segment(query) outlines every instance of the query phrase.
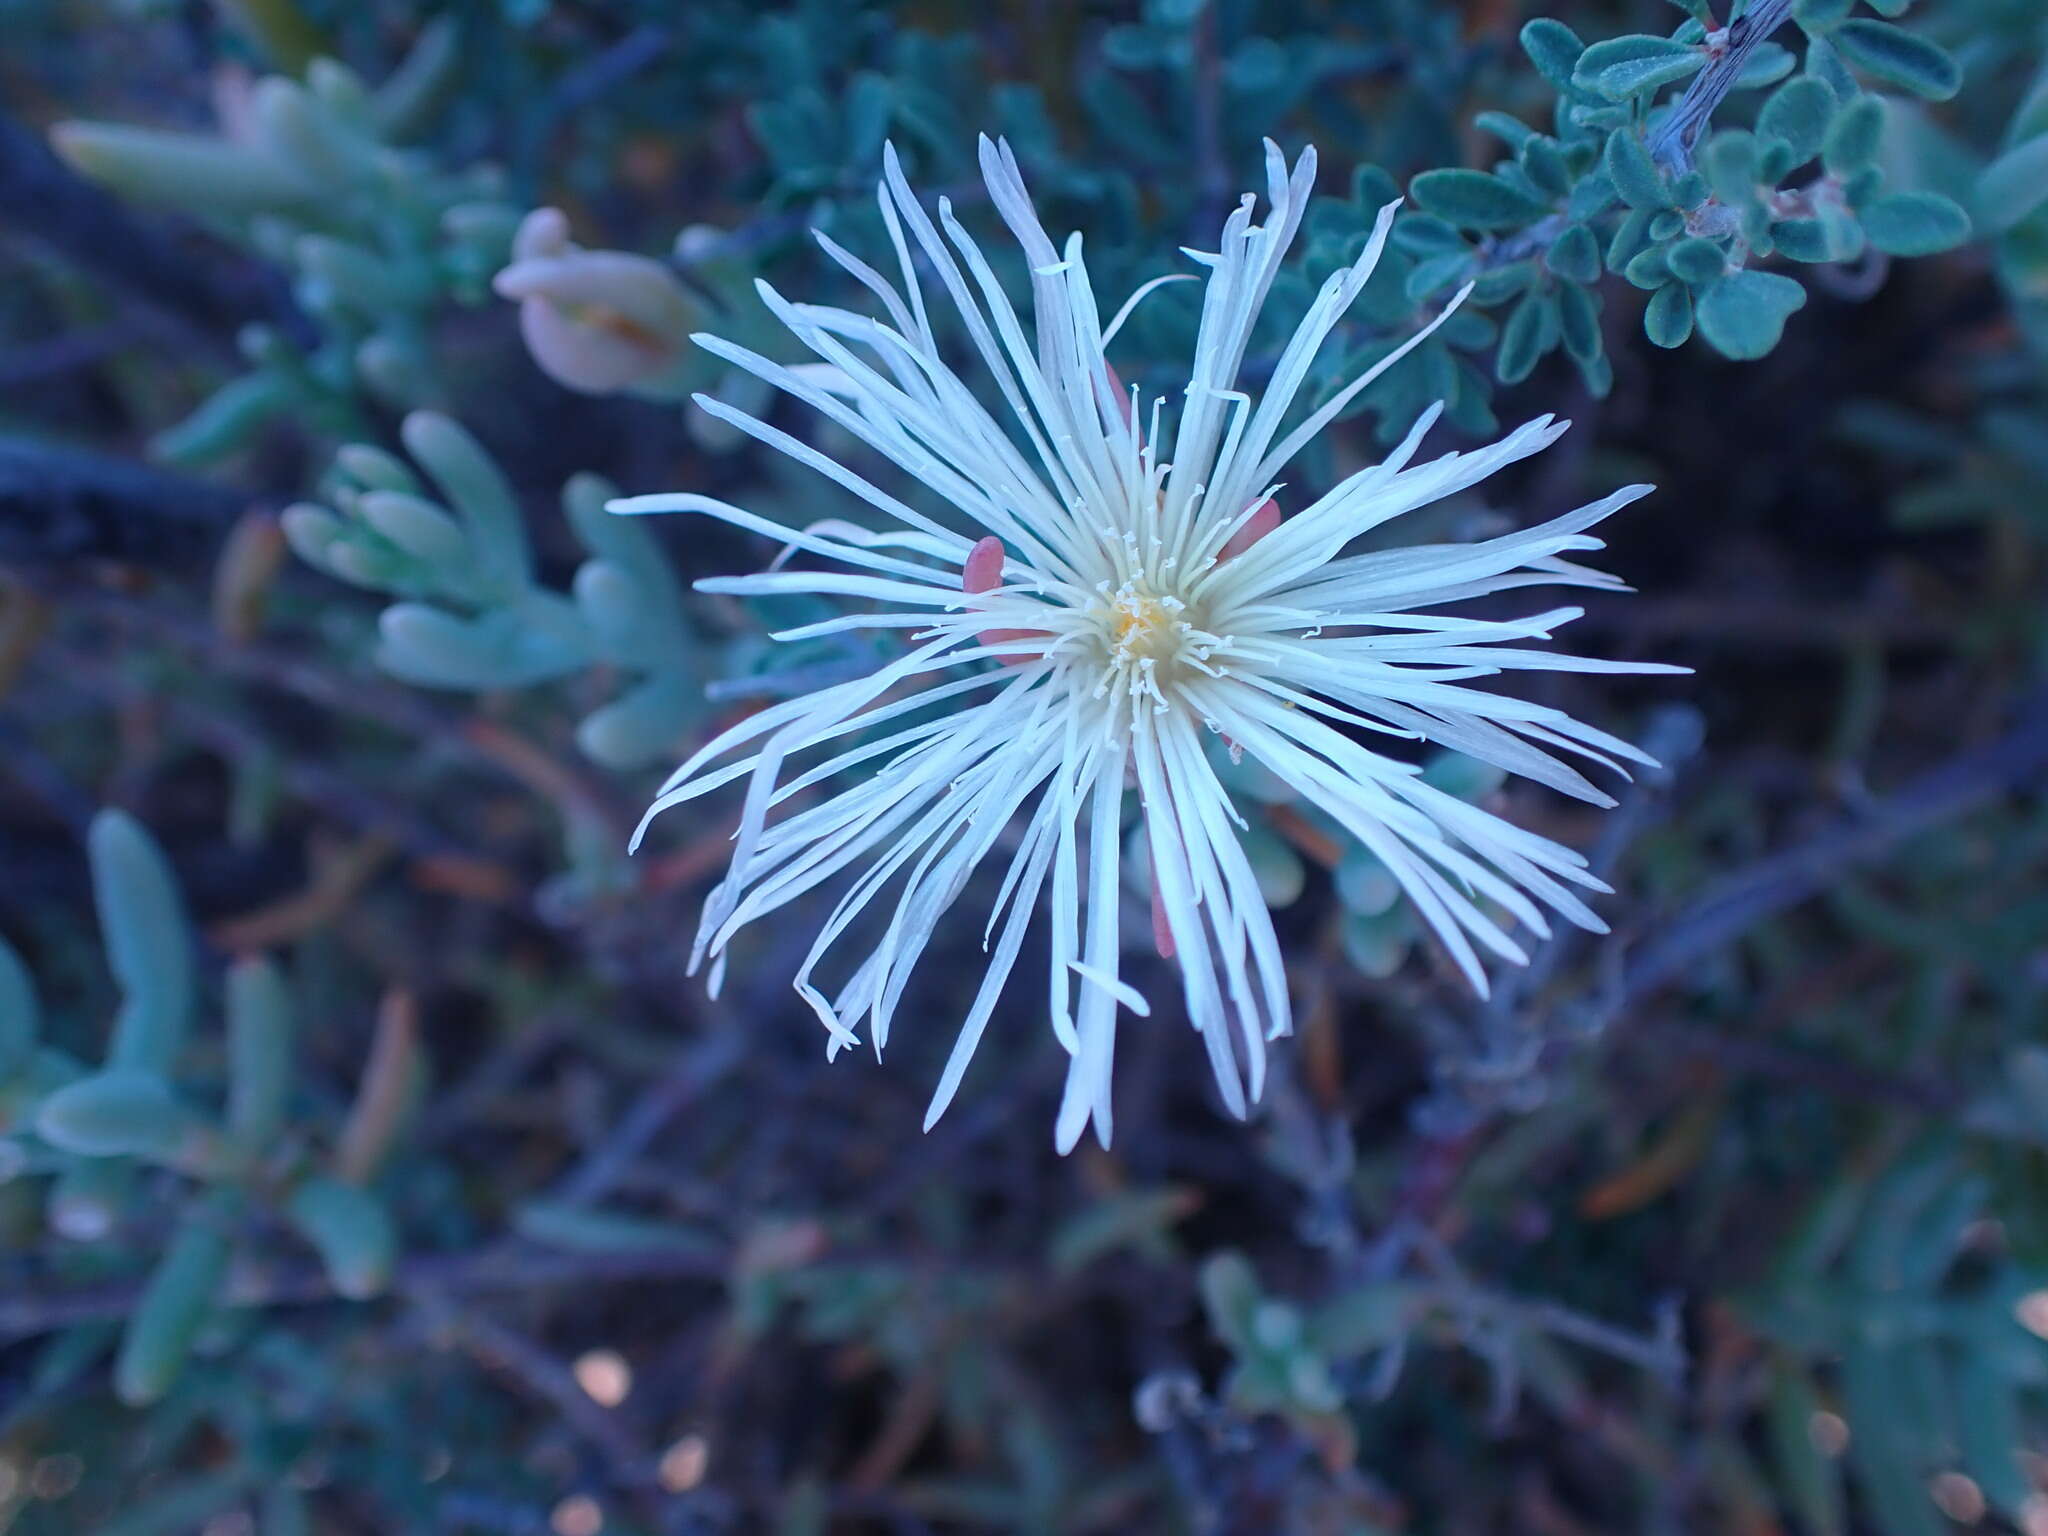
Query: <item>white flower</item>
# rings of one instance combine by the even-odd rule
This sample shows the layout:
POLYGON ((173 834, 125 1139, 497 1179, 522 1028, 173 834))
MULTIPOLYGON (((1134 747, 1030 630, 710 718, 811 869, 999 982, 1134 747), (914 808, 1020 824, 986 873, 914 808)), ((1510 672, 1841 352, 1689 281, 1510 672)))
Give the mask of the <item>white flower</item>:
POLYGON ((1484 450, 1409 466, 1434 410, 1383 463, 1356 473, 1283 521, 1276 508, 1285 466, 1391 358, 1282 432, 1313 357, 1372 272, 1396 210, 1384 208, 1361 258, 1326 282, 1256 396, 1237 384, 1254 324, 1306 209, 1316 158, 1306 150, 1292 169, 1269 142, 1266 222, 1248 194, 1226 222, 1217 254, 1187 253, 1208 270, 1191 377, 1179 406, 1125 394, 1104 354, 1130 303, 1104 328, 1075 234, 1058 250, 1039 225, 1009 147, 982 140, 981 164, 993 201, 1031 265, 1030 329, 942 198, 935 227, 889 153, 878 197, 902 289, 821 234, 824 250, 877 297, 887 319, 760 294, 819 362, 791 368, 712 336, 699 344, 814 408, 955 509, 951 522, 933 518, 776 427, 700 395, 702 408, 832 479, 882 513, 882 532, 837 520, 794 529, 702 495, 633 497, 613 510, 703 512, 836 566, 702 580, 700 589, 733 594, 832 594, 880 606, 782 633, 781 639, 886 627, 912 631, 906 651, 868 676, 775 704, 719 735, 676 770, 647 816, 739 779, 748 786, 729 873, 707 901, 691 962, 722 956, 734 933, 843 871, 858 870, 794 980, 838 1047, 854 1043, 862 1015, 879 1053, 913 966, 976 868, 1000 848, 1003 873, 983 934, 991 955, 926 1118, 929 1127, 953 1095, 1041 904, 1050 926, 1050 1024, 1071 1058, 1055 1141, 1068 1151, 1090 1121, 1108 1143, 1116 1012, 1149 1008, 1121 973, 1121 834, 1133 796, 1151 858, 1157 947, 1174 960, 1225 1104, 1239 1116, 1261 1091, 1267 1043, 1291 1029, 1286 966, 1213 757, 1243 750, 1350 831, 1391 870, 1475 989, 1487 989, 1479 952, 1525 961, 1504 922, 1547 934, 1545 908, 1591 930, 1605 927, 1573 889, 1605 891, 1577 854, 1429 786, 1412 764, 1370 750, 1358 733, 1434 741, 1601 805, 1613 802, 1549 750, 1647 762, 1633 747, 1549 708, 1463 686, 1506 670, 1659 671, 1515 647, 1579 615, 1569 606, 1501 622, 1421 612, 1521 585, 1618 586, 1562 557, 1601 545, 1585 531, 1650 488, 1634 485, 1539 527, 1484 541, 1344 554, 1358 536, 1544 448, 1566 427, 1543 416, 1484 450), (920 254, 957 312, 1003 411, 1000 419, 943 359, 915 266, 920 254), (865 952, 840 964, 835 991, 816 978, 841 941, 865 952))

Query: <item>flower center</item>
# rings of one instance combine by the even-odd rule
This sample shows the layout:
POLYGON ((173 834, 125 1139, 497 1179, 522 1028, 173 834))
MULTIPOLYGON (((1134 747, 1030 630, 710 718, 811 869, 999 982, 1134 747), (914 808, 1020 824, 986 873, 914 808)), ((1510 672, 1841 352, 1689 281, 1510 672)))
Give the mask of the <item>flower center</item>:
POLYGON ((1164 602, 1154 594, 1125 588, 1112 603, 1112 634, 1116 643, 1142 647, 1152 644, 1170 623, 1164 602))
POLYGON ((1113 663, 1120 666, 1146 662, 1165 664, 1179 659, 1192 628, 1186 617, 1185 604, 1177 597, 1159 593, 1135 582, 1127 582, 1109 595, 1102 613, 1106 641, 1113 663))

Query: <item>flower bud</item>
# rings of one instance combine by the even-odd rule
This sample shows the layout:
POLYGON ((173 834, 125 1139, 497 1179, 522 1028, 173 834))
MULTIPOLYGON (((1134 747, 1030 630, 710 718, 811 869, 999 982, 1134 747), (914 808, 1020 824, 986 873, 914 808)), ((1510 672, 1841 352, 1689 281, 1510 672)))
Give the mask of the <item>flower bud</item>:
POLYGON ((557 209, 543 208, 528 215, 514 240, 514 261, 493 280, 497 293, 520 304, 521 331, 536 363, 555 380, 581 393, 604 394, 648 386, 678 367, 697 319, 697 306, 672 271, 654 259, 622 252, 585 250, 568 240, 566 219, 557 209))

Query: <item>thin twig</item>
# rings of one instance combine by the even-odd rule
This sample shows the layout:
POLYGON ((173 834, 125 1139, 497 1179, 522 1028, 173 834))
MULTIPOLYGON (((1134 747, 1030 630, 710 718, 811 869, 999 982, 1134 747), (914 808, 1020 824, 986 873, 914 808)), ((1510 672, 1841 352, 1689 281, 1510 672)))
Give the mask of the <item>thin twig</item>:
POLYGON ((14 438, 0 439, 0 561, 20 565, 99 560, 157 568, 191 566, 204 560, 248 505, 247 497, 227 488, 124 461, 14 438))
POLYGON ((549 95, 545 110, 552 116, 566 115, 602 98, 666 55, 676 43, 673 28, 655 22, 639 25, 627 34, 562 75, 549 95))
POLYGON ((1808 900, 1849 869, 1885 853, 1906 838, 1966 812, 2014 787, 2036 782, 2048 768, 2048 694, 2036 693, 2021 702, 2018 725, 1992 745, 1951 759, 1895 795, 1793 847, 1720 882, 1628 958, 1617 985, 1595 1005, 1596 1023, 1603 1024, 1679 977, 1768 918, 1808 900))
MULTIPOLYGON (((1657 765, 1640 771, 1628 794, 1602 823, 1600 834, 1588 859, 1588 873, 1603 880, 1611 875, 1671 786, 1675 778, 1702 744, 1703 728, 1698 712, 1688 707, 1674 705, 1659 711, 1644 736, 1642 747, 1657 765)), ((1539 946, 1526 967, 1503 971, 1481 1016, 1486 1033, 1497 1036, 1506 1031, 1520 1014, 1524 1000, 1540 993, 1578 941, 1581 929, 1561 923, 1551 939, 1539 946)))
POLYGON ((461 845, 403 804, 366 788, 354 777, 303 754, 280 754, 267 738, 217 710, 202 709, 173 693, 162 692, 68 646, 51 647, 56 668, 66 682, 120 705, 143 705, 162 712, 177 731, 228 761, 240 765, 274 761, 279 778, 297 799, 364 831, 385 835, 417 859, 463 859, 470 856, 461 845))
POLYGON ((413 1286, 409 1294, 423 1320, 433 1329, 450 1334, 481 1362, 514 1377, 533 1394, 551 1405, 578 1434, 602 1453, 618 1480, 627 1487, 645 1490, 656 1482, 653 1460, 618 1413, 597 1402, 582 1389, 570 1368, 534 1341, 472 1307, 456 1307, 448 1296, 428 1286, 413 1286))
POLYGON ((588 772, 531 741, 480 717, 447 715, 409 690, 346 675, 275 644, 226 642, 207 622, 153 603, 79 583, 55 589, 67 612, 88 614, 181 650, 213 674, 261 684, 303 698, 334 714, 377 724, 423 744, 431 744, 510 779, 564 810, 573 805, 620 829, 620 842, 631 820, 624 807, 588 772))
MULTIPOLYGON (((400 1265, 391 1289, 401 1295, 424 1289, 459 1296, 526 1293, 559 1288, 692 1279, 719 1282, 727 1277, 731 1261, 725 1254, 682 1248, 602 1254, 556 1252, 508 1241, 472 1254, 427 1256, 400 1265)), ((31 1337, 76 1324, 130 1315, 140 1300, 140 1284, 107 1285, 58 1294, 38 1293, 17 1269, 8 1295, 0 1299, 0 1341, 31 1337)), ((307 1267, 238 1270, 221 1297, 221 1305, 234 1309, 318 1305, 338 1300, 332 1281, 323 1268, 307 1267)))
POLYGON ((0 390, 17 389, 89 367, 143 339, 144 327, 125 317, 96 326, 71 330, 39 341, 11 348, 0 360, 0 390))
POLYGON ((549 1195, 549 1200, 573 1205, 592 1203, 602 1198, 626 1176, 636 1159, 677 1114, 702 1095, 736 1065, 741 1054, 739 1033, 729 1027, 680 1053, 667 1074, 641 1094, 610 1135, 589 1152, 549 1195))
POLYGON ((1759 0, 1727 29, 1721 51, 1695 75, 1681 98, 1672 106, 1647 144, 1652 159, 1671 175, 1681 175, 1692 168, 1694 147, 1717 109, 1736 84, 1752 52, 1790 18, 1794 0, 1759 0))

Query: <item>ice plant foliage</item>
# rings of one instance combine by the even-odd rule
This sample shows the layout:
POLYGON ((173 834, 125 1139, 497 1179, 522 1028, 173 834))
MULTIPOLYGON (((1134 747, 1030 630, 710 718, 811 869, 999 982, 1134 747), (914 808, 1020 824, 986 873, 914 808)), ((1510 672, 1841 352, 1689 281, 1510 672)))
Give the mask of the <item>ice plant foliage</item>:
POLYGON ((1267 147, 1268 209, 1260 222, 1250 195, 1227 218, 1216 253, 1187 253, 1208 271, 1191 373, 1181 401, 1143 400, 1119 383, 1105 352, 1130 304, 1103 325, 1076 234, 1057 248, 1039 224, 1008 146, 983 140, 980 161, 995 207, 1028 258, 1032 308, 1027 322, 942 198, 933 221, 889 154, 878 197, 901 287, 820 233, 822 247, 876 297, 886 318, 761 296, 818 361, 793 368, 708 335, 699 344, 817 410, 951 506, 958 520, 939 521, 773 425, 700 395, 701 408, 826 475, 883 514, 880 530, 835 520, 795 529, 699 494, 645 496, 612 504, 620 512, 701 512, 831 564, 700 581, 703 590, 745 595, 826 594, 880 605, 785 632, 782 640, 853 629, 909 630, 905 650, 870 675, 772 705, 720 734, 675 771, 648 817, 738 779, 747 785, 729 873, 707 901, 691 962, 719 969, 735 933, 842 872, 858 870, 794 979, 838 1047, 854 1043, 862 1016, 878 1053, 933 928, 991 854, 1002 868, 983 933, 990 958, 928 1112, 928 1126, 951 1099, 1041 907, 1049 932, 1049 1022, 1071 1057, 1055 1140, 1070 1150, 1089 1123, 1108 1142, 1116 1015, 1149 1007, 1122 973, 1124 827, 1133 799, 1150 859, 1157 950, 1173 960, 1225 1104, 1240 1116, 1261 1091, 1268 1043, 1291 1028, 1286 966, 1218 768, 1221 754, 1249 753, 1383 860, 1475 989, 1487 989, 1481 953, 1523 962, 1511 925, 1546 934, 1546 910, 1592 930, 1604 928, 1578 892, 1605 890, 1577 854, 1428 785, 1413 765, 1370 748, 1373 737, 1432 740, 1594 803, 1613 803, 1557 754, 1647 762, 1637 750, 1554 709, 1466 686, 1506 670, 1659 671, 1520 647, 1579 614, 1568 606, 1508 620, 1444 616, 1439 607, 1525 585, 1616 587, 1565 556, 1600 546, 1587 530, 1650 488, 1634 485, 1543 525, 1489 540, 1345 554, 1361 535, 1542 450, 1566 425, 1542 416, 1482 450, 1413 463, 1432 411, 1391 455, 1282 517, 1285 467, 1387 362, 1311 410, 1293 411, 1314 356, 1374 269, 1396 209, 1385 208, 1360 258, 1325 282, 1256 394, 1240 384, 1249 337, 1309 202, 1316 158, 1267 147), (958 313, 998 411, 943 358, 919 261, 958 313))

